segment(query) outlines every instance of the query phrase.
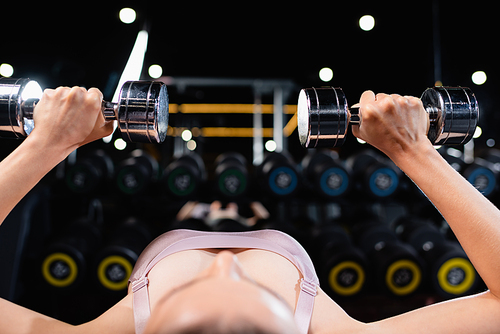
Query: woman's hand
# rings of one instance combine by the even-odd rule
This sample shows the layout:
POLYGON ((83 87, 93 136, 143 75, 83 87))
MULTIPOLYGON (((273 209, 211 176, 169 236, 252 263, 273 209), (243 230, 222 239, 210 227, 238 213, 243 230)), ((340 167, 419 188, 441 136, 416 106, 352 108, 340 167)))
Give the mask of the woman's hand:
POLYGON ((407 96, 380 94, 375 95, 372 91, 367 91, 362 94, 359 105, 362 119, 360 126, 354 125, 351 130, 355 136, 367 142, 382 151, 397 163, 398 159, 404 156, 408 153, 412 153, 422 145, 429 146, 431 144, 427 137, 429 125, 429 119, 427 113, 422 105, 421 100, 415 97, 407 96))
POLYGON ((46 89, 41 99, 35 108, 34 115, 35 128, 30 135, 32 140, 34 136, 38 143, 50 149, 61 149, 66 154, 83 145, 92 141, 106 136, 112 133, 113 129, 112 122, 106 122, 102 114, 102 94, 97 88, 86 89, 79 87, 67 88, 69 87, 60 87, 54 90, 50 89, 46 89))

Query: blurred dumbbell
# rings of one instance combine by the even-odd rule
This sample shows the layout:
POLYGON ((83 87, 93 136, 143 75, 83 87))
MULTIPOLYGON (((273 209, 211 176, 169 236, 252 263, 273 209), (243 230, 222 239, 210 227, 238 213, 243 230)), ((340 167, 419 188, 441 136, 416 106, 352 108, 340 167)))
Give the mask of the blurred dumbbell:
POLYGON ((116 180, 119 190, 126 194, 131 195, 139 193, 145 190, 149 184, 158 178, 159 170, 159 164, 150 154, 138 149, 131 152, 129 158, 126 159, 120 162, 116 170, 116 180))
POLYGON ((377 199, 387 198, 396 194, 400 187, 400 181, 401 171, 388 159, 370 150, 368 150, 347 158, 347 166, 349 166, 353 174, 353 179, 358 180, 358 185, 365 194, 377 199))
POLYGON ((68 188, 77 193, 85 193, 87 194, 95 191, 107 181, 113 177, 114 171, 114 164, 110 157, 102 150, 96 150, 81 158, 79 157, 75 164, 69 167, 65 176, 65 180, 68 188))
POLYGON ((319 263, 319 271, 321 280, 328 283, 326 290, 340 296, 350 297, 359 294, 364 288, 367 278, 367 260, 365 255, 356 247, 352 243, 348 235, 340 226, 332 225, 333 226, 324 227, 317 231, 314 241, 315 248, 317 248, 317 263, 319 263))
POLYGON ((247 188, 248 182, 248 173, 246 165, 247 162, 245 158, 242 154, 235 152, 231 152, 227 153, 224 153, 218 156, 215 161, 216 168, 215 169, 215 181, 218 192, 219 192, 225 196, 233 198, 244 194, 247 188))
POLYGON ((302 172, 307 183, 312 192, 327 198, 336 198, 347 194, 351 187, 350 176, 350 170, 340 161, 336 152, 326 150, 322 151, 319 151, 312 154, 307 154, 302 161, 302 172))
POLYGON ((46 248, 43 252, 41 270, 44 281, 51 287, 61 291, 72 290, 80 286, 86 277, 89 266, 89 261, 99 246, 102 240, 100 228, 95 221, 92 221, 87 218, 82 218, 70 224, 48 244, 46 248))
MULTIPOLYGON (((362 120, 362 114, 357 108, 349 109, 343 89, 330 87, 328 88, 309 88, 301 90, 298 100, 298 128, 299 140, 305 148, 341 146, 344 142, 349 124, 359 124, 362 120)), ((479 107, 475 96, 469 88, 461 87, 434 87, 426 90, 421 97, 423 105, 429 116, 430 126, 427 136, 433 145, 449 145, 466 143, 472 138, 478 121, 479 113, 479 107)))
POLYGON ((299 175, 291 158, 286 154, 273 152, 266 157, 262 163, 262 164, 257 167, 256 172, 257 178, 261 186, 266 192, 278 197, 289 196, 295 193, 299 187, 299 175))
MULTIPOLYGON (((109 121, 117 120, 124 139, 134 142, 152 142, 160 143, 164 141, 167 132, 169 103, 167 89, 163 83, 159 82, 135 81, 129 81, 124 83, 120 91, 118 103, 114 103, 103 101, 102 110, 105 119, 109 121)), ((25 79, 0 78, 0 137, 20 138, 28 136, 34 128, 33 114, 35 107, 42 95, 42 90, 36 81, 25 79)))
POLYGON ((485 196, 488 197, 492 196, 497 190, 497 186, 498 170, 494 163, 493 163, 481 158, 476 158, 472 164, 467 167, 464 171, 463 176, 477 189, 485 196))
POLYGON ((432 288, 438 293, 445 297, 453 297, 466 295, 472 293, 477 285, 479 278, 473 266, 458 242, 446 240, 443 234, 439 231, 437 227, 429 222, 417 219, 413 217, 401 217, 395 224, 395 229, 401 239, 413 246, 427 263, 432 288))
POLYGON ((183 155, 168 165, 164 172, 164 177, 169 193, 177 197, 186 198, 193 196, 199 189, 206 180, 206 174, 205 165, 202 158, 197 153, 189 153, 191 154, 183 155))
POLYGON ((415 250, 409 245, 398 240, 397 236, 390 228, 377 222, 371 223, 363 223, 352 229, 356 244, 366 255, 371 265, 371 270, 374 275, 376 285, 383 288, 392 294, 398 296, 405 296, 413 293, 421 286, 423 275, 423 268, 421 259, 415 250))
POLYGON ((118 292, 123 291, 127 288, 129 279, 136 261, 143 250, 152 239, 152 234, 148 227, 143 223, 134 218, 130 218, 118 226, 111 234, 106 243, 97 254, 95 258, 96 265, 94 271, 100 286, 108 291, 114 291, 118 292))

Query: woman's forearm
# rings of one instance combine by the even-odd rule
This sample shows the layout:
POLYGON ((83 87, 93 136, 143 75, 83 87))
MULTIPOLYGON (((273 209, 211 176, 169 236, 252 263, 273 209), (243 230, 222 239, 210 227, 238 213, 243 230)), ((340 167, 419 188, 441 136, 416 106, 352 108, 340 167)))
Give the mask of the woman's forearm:
POLYGON ((472 262, 492 293, 500 298, 500 252, 500 211, 487 199, 449 165, 432 146, 428 145, 424 148, 393 159, 398 166, 412 179, 441 213, 452 229, 472 262))
POLYGON ((75 327, 66 323, 54 319, 17 305, 1 298, 0 299, 0 334, 29 334, 33 333, 40 334, 46 333, 55 334, 57 333, 66 334, 75 332, 75 327))
POLYGON ((25 195, 54 167, 75 149, 87 143, 110 134, 113 130, 112 122, 107 122, 104 118, 101 111, 102 105, 102 93, 94 88, 88 90, 77 87, 70 88, 60 87, 55 90, 47 89, 36 106, 34 114, 35 128, 19 147, 0 163, 0 215, 0 222, 2 222, 8 214, 21 199, 25 195))
POLYGON ((363 113, 363 122, 351 129, 358 138, 363 139, 390 157, 416 184, 426 195, 448 222, 473 264, 493 294, 500 299, 500 230, 500 211, 449 165, 433 147, 426 135, 429 128, 429 117, 422 104, 421 100, 414 97, 396 95, 378 94, 368 91, 362 94, 360 101, 360 109, 363 113))
POLYGON ((57 150, 44 148, 42 143, 37 142, 36 137, 28 137, 21 145, 0 163, 0 225, 14 207, 49 171, 65 158, 65 154, 57 150))

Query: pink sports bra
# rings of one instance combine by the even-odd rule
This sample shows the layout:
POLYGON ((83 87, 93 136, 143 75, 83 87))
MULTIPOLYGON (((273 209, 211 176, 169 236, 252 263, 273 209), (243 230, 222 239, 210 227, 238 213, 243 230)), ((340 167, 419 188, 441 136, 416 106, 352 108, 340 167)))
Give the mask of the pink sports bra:
POLYGON ((165 233, 157 238, 143 251, 136 264, 129 280, 132 285, 135 328, 136 334, 142 334, 150 316, 150 310, 148 290, 148 273, 160 260, 172 254, 186 250, 213 248, 249 248, 267 250, 278 254, 286 258, 296 266, 303 276, 300 283, 300 290, 295 312, 295 320, 301 333, 307 334, 311 319, 316 294, 319 281, 312 262, 306 251, 295 239, 284 233, 274 230, 266 230, 246 232, 205 232, 189 230, 175 230, 165 233))

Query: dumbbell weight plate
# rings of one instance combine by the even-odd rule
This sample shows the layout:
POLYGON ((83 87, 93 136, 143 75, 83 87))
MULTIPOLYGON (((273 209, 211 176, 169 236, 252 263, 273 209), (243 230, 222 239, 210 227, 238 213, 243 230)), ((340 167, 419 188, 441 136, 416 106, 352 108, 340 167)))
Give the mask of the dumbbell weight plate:
POLYGON ((451 257, 445 260, 440 258, 442 262, 435 265, 433 269, 437 269, 437 273, 432 276, 432 285, 438 292, 446 297, 454 297, 472 293, 477 281, 477 275, 472 263, 465 257, 456 256, 458 257, 451 257))
POLYGON ((299 178, 298 173, 286 154, 274 152, 266 157, 262 163, 257 169, 257 176, 265 190, 276 196, 288 196, 294 193, 299 188, 299 178))
POLYGON ((33 131, 34 123, 32 117, 26 118, 22 111, 24 102, 34 99, 37 101, 41 98, 43 92, 39 84, 35 81, 28 79, 0 78, 0 137, 7 138, 17 138, 24 137, 33 131))
POLYGON ((352 296, 360 292, 364 286, 366 277, 365 270, 357 261, 346 260, 335 264, 328 273, 328 278, 329 286, 332 290, 335 293, 342 296, 352 296))
POLYGON ((215 163, 216 167, 215 172, 215 177, 218 190, 224 195, 230 197, 235 197, 240 195, 245 192, 247 185, 248 174, 246 166, 246 159, 240 153, 232 152, 228 152, 220 155, 216 158, 215 163))
POLYGON ((52 243, 47 246, 46 250, 42 251, 41 269, 43 278, 46 283, 53 288, 60 289, 75 289, 83 283, 85 276, 88 261, 91 256, 100 243, 101 239, 100 232, 98 228, 85 221, 79 221, 70 225, 62 235, 52 243))
POLYGON ((366 180, 367 188, 372 196, 379 198, 384 198, 393 195, 399 187, 399 178, 398 174, 394 169, 380 164, 376 164, 375 166, 370 166, 369 171, 366 172, 366 180))
POLYGON ((479 108, 477 100, 475 96, 469 88, 463 87, 435 87, 427 89, 420 97, 424 107, 429 114, 430 124, 428 135, 429 140, 435 145, 457 145, 466 143, 473 137, 477 124, 479 116, 479 108))
POLYGON ((422 281, 422 271, 419 265, 414 261, 410 259, 400 259, 391 264, 386 270, 385 279, 385 283, 390 292, 398 296, 403 296, 411 294, 418 289, 422 281))
POLYGON ((471 168, 466 170, 466 175, 464 172, 464 175, 469 182, 485 196, 487 197, 494 193, 496 189, 497 185, 497 178, 494 172, 490 169, 485 167, 477 166, 471 166, 471 168))
POLYGON ((237 196, 241 194, 246 190, 247 184, 247 176, 241 169, 237 168, 227 168, 219 175, 218 180, 218 188, 220 192, 227 196, 232 197, 237 196))
POLYGON ((343 90, 340 88, 327 87, 329 88, 312 88, 302 89, 299 95, 298 106, 298 131, 300 143, 306 148, 327 147, 341 146, 345 140, 347 129, 349 122, 349 113, 347 101, 343 90))
POLYGON ((169 101, 166 86, 160 82, 134 81, 129 81, 123 85, 119 95, 118 112, 118 121, 121 132, 132 142, 155 142, 160 143, 164 141, 167 131, 168 121, 169 101))
POLYGON ((337 155, 336 155, 329 150, 321 151, 305 157, 302 162, 302 170, 304 175, 309 182, 313 191, 325 196, 328 198, 341 196, 346 194, 350 186, 349 173, 342 165, 337 155))
POLYGON ((118 187, 122 192, 130 195, 139 193, 146 189, 148 185, 158 178, 159 170, 159 166, 157 161, 152 156, 141 150, 138 149, 131 152, 130 157, 121 162, 117 169, 116 176, 116 180, 118 187))
POLYGON ((62 252, 56 252, 51 254, 50 254, 43 260, 42 267, 42 275, 46 282, 51 286, 57 288, 64 288, 69 287, 76 282, 79 276, 78 266, 72 256, 62 252))
POLYGON ((205 166, 201 157, 196 154, 189 154, 180 157, 167 166, 164 174, 167 187, 170 193, 178 197, 186 198, 192 196, 200 187, 206 178, 205 166))
POLYGON ((68 188, 77 193, 90 193, 98 189, 102 185, 103 185, 108 178, 111 178, 114 172, 114 165, 112 159, 102 150, 96 150, 89 155, 81 159, 78 159, 76 163, 68 168, 66 173, 65 180, 68 188))
POLYGON ((298 183, 298 179, 297 175, 293 169, 287 166, 279 166, 270 173, 268 180, 268 185, 271 190, 275 195, 282 196, 288 195, 292 193, 297 187, 298 183))
POLYGON ((121 291, 127 288, 129 278, 133 270, 133 266, 136 261, 131 262, 127 257, 119 255, 109 255, 101 260, 97 268, 97 277, 99 282, 105 289, 113 291, 121 291))

